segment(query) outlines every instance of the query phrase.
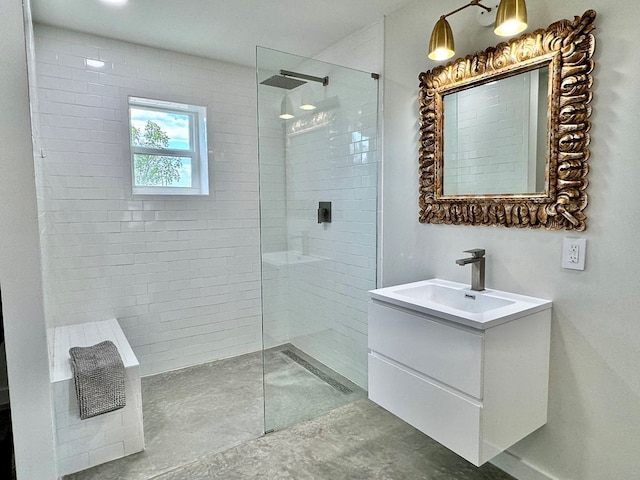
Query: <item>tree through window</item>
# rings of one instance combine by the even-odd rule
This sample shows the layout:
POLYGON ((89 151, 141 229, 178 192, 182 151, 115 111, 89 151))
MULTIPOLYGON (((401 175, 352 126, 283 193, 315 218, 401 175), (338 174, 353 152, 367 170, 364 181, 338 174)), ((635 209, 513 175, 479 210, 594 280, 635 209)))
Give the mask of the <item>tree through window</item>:
POLYGON ((133 194, 208 194, 206 127, 206 111, 204 107, 131 97, 129 102, 133 189, 133 194))

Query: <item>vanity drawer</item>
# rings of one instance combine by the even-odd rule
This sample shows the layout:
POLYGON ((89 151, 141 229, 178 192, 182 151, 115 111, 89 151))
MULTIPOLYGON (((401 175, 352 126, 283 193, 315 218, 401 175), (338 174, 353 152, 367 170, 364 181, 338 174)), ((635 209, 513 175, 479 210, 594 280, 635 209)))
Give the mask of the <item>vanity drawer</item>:
POLYGON ((387 410, 468 460, 478 465, 479 460, 480 424, 481 407, 417 376, 370 353, 368 359, 369 377, 369 398, 387 410))
POLYGON ((390 358, 419 372, 479 399, 482 399, 482 348, 483 338, 481 334, 447 325, 382 304, 369 301, 369 320, 368 335, 369 349, 390 358))

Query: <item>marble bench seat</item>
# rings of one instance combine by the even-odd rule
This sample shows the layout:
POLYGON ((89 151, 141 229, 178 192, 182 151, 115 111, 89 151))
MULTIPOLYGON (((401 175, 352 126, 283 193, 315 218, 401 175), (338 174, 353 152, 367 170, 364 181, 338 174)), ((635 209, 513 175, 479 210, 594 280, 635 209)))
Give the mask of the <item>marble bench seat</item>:
POLYGON ((58 470, 60 476, 72 473, 144 450, 144 441, 140 372, 139 363, 116 319, 55 327, 51 335, 53 356, 51 376, 54 397, 58 470), (69 353, 69 348, 76 346, 90 346, 109 339, 116 345, 125 366, 125 384, 126 406, 121 409, 83 420, 80 419, 69 353))

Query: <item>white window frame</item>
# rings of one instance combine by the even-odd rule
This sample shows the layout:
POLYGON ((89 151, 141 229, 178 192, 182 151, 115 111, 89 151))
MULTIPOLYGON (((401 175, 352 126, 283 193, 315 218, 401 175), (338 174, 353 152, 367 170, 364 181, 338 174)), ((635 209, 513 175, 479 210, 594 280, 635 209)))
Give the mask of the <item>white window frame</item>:
POLYGON ((131 136, 129 140, 132 182, 132 194, 137 195, 209 195, 208 176, 207 118, 205 106, 193 105, 138 97, 128 96, 128 115, 129 135, 131 135, 131 109, 134 108, 186 115, 190 117, 190 150, 182 149, 159 149, 132 145, 131 136), (135 185, 135 163, 134 159, 136 154, 173 156, 191 158, 191 187, 173 186, 149 186, 135 185))

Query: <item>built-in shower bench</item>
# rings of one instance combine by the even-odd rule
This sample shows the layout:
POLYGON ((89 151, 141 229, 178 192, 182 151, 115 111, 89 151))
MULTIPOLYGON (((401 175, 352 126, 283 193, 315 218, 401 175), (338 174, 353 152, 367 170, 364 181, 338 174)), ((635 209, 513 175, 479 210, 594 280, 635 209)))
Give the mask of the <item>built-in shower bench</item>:
POLYGON ((54 400, 58 471, 59 476, 75 472, 140 451, 144 449, 144 440, 140 372, 139 363, 121 328, 116 319, 107 320, 53 328, 50 337, 53 346, 51 380, 54 400), (69 352, 70 348, 76 346, 90 346, 110 339, 116 346, 125 365, 125 384, 126 406, 118 410, 82 420, 80 418, 69 352))

